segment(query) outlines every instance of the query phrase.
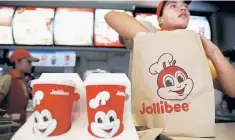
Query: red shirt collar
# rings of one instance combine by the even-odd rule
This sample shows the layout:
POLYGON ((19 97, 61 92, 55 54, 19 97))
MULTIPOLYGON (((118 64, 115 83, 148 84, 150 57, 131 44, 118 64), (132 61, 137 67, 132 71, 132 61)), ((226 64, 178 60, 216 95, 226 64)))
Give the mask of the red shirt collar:
POLYGON ((10 71, 10 74, 15 78, 23 78, 23 76, 16 70, 14 69, 10 71))

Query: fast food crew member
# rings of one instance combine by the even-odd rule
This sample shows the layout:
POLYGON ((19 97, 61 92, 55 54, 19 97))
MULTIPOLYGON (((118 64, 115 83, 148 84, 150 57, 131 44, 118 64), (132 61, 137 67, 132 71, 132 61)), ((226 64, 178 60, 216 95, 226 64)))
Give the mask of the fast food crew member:
MULTIPOLYGON (((168 6, 170 1, 169 0, 168 5, 166 5, 167 3, 166 1, 162 1, 160 2, 159 3, 158 8, 156 13, 158 17, 159 25, 161 28, 161 30, 165 30, 172 29, 170 30, 179 29, 183 29, 187 28, 189 20, 190 13, 187 13, 187 7, 190 2, 191 1, 184 1, 186 2, 182 3, 183 5, 183 9, 182 7, 183 13, 182 11, 181 16, 185 16, 188 17, 183 20, 185 21, 170 21, 175 19, 167 18, 172 20, 164 22, 165 24, 163 25, 161 21, 163 17, 163 8, 166 6, 168 6), (178 24, 179 23, 181 24, 178 24)), ((119 39, 122 45, 129 47, 127 48, 132 48, 133 46, 133 44, 131 40, 127 40, 123 37, 119 36, 119 39)), ((155 32, 157 31, 156 27, 155 27, 149 22, 138 21, 142 24, 142 25, 146 27, 150 32, 155 32)), ((212 76, 214 78, 216 77, 216 73, 214 68, 213 65, 210 60, 208 60, 212 76)), ((132 63, 132 59, 130 59, 130 63, 129 61, 130 67, 132 63)), ((130 74, 131 68, 131 67, 129 68, 129 72, 130 74)), ((132 53, 131 51, 130 56, 132 58, 132 53)), ((130 75, 129 76, 129 78, 131 78, 130 75)), ((170 2, 174 3, 173 1, 170 2)))
POLYGON ((31 56, 31 55, 27 50, 23 49, 16 49, 12 54, 10 57, 10 61, 14 64, 14 67, 8 74, 4 75, 0 78, 0 102, 1 108, 5 109, 6 110, 8 115, 9 115, 14 119, 18 121, 21 125, 25 123, 26 119, 26 110, 29 98, 29 91, 25 80, 24 77, 26 73, 31 73, 31 69, 32 67, 31 62, 37 62, 40 60, 36 58, 31 56))
MULTIPOLYGON (((218 47, 209 40, 202 35, 200 35, 204 50, 209 60, 208 61, 212 75, 213 79, 214 87, 219 90, 224 92, 226 94, 231 97, 235 97, 235 86, 232 84, 235 83, 235 71, 230 63, 226 59, 221 52, 218 47)), ((190 13, 188 9, 188 5, 190 1, 182 1, 177 0, 177 1, 159 1, 157 12, 159 25, 162 30, 170 30, 168 31, 179 29, 186 29, 189 21, 190 13)), ((133 47, 132 42, 133 38, 140 32, 149 32, 150 30, 143 25, 134 18, 125 13, 118 12, 112 11, 105 15, 105 19, 108 25, 114 29, 115 31, 119 33, 121 41, 129 47, 131 48, 133 47)))

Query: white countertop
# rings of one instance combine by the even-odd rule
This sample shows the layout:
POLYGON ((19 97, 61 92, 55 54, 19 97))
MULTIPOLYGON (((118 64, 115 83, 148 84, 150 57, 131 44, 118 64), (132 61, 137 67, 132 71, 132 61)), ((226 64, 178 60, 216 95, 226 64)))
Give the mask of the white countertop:
POLYGON ((170 137, 173 138, 175 140, 234 140, 235 138, 235 123, 216 123, 215 129, 216 135, 216 137, 214 138, 193 138, 177 137, 170 137))

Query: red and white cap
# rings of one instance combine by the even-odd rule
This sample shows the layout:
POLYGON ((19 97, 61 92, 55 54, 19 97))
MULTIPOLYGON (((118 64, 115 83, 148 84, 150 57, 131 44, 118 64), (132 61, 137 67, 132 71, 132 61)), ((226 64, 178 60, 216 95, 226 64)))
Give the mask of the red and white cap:
MULTIPOLYGON (((156 16, 161 16, 162 14, 163 9, 167 1, 168 0, 161 0, 158 4, 156 14, 158 15, 156 16)), ((191 2, 191 0, 187 0, 186 2, 185 0, 185 3, 190 4, 191 2)))

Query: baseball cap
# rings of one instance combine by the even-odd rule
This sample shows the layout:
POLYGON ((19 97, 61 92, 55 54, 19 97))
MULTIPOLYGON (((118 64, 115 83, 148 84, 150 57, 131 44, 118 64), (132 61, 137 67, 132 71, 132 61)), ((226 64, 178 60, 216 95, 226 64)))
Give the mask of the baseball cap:
POLYGON ((32 57, 28 50, 24 49, 16 49, 12 54, 10 57, 11 62, 15 62, 21 59, 26 59, 33 62, 37 62, 40 60, 38 58, 32 57))
MULTIPOLYGON (((158 4, 157 11, 156 12, 157 16, 161 16, 162 14, 163 9, 167 1, 168 0, 161 0, 158 4)), ((191 2, 191 0, 186 0, 188 1, 184 1, 185 3, 190 4, 191 2)))

